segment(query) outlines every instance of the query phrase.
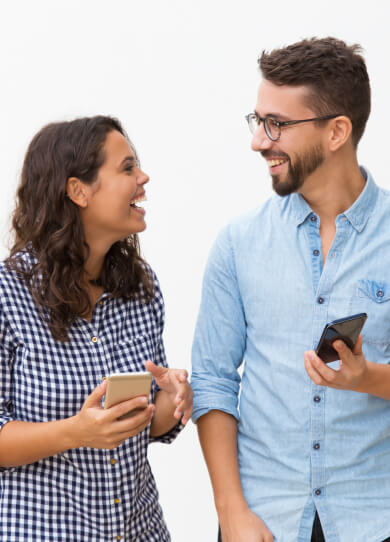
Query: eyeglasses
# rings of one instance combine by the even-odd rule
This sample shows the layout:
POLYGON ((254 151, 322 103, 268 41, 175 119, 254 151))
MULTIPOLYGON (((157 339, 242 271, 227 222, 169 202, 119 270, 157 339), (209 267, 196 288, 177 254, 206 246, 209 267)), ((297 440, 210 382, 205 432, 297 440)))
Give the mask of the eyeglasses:
POLYGON ((281 134, 281 128, 285 126, 289 126, 303 123, 308 122, 324 120, 329 120, 335 118, 341 114, 336 114, 312 118, 301 120, 279 121, 272 116, 260 117, 255 111, 245 116, 251 133, 253 134, 262 121, 263 122, 265 131, 269 139, 273 141, 279 141, 281 134))

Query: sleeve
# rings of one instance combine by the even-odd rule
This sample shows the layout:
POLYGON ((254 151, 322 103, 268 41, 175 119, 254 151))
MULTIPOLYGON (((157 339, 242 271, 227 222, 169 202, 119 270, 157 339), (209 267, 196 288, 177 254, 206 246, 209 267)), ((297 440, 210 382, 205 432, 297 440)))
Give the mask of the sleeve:
MULTIPOLYGON (((163 333, 165 317, 165 312, 164 301, 157 277, 153 273, 154 279, 155 293, 155 297, 153 301, 153 310, 156 324, 155 331, 155 337, 156 347, 154 363, 168 368, 163 340, 163 333)), ((157 442, 161 442, 166 444, 170 444, 174 440, 184 427, 183 423, 179 422, 170 431, 157 437, 149 437, 149 443, 157 442)), ((160 390, 153 378, 152 388, 153 386, 153 396, 160 390)))
POLYGON ((13 420, 12 378, 12 369, 14 358, 14 346, 10 334, 9 326, 5 318, 3 308, 0 304, 0 429, 8 422, 13 420))
POLYGON ((229 413, 239 420, 238 405, 238 399, 241 379, 238 370, 243 360, 246 342, 246 327, 245 316, 237 279, 232 242, 229 226, 219 234, 212 248, 206 268, 203 281, 201 305, 196 326, 192 352, 192 373, 191 382, 194 394, 193 422, 211 410, 219 410, 229 413))

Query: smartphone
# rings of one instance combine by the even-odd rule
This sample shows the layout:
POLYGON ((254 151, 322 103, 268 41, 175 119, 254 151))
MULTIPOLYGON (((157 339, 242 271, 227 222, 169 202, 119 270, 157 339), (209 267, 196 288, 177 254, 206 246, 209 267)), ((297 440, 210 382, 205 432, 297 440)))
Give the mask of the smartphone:
POLYGON ((333 342, 339 339, 345 342, 346 345, 352 350, 354 347, 365 322, 367 318, 367 313, 360 313, 350 316, 335 320, 327 324, 324 329, 316 350, 316 354, 326 363, 339 360, 339 355, 336 350, 332 347, 333 342))
MULTIPOLYGON (((144 395, 148 397, 150 393, 152 380, 152 374, 149 372, 137 372, 133 373, 116 373, 106 376, 107 384, 106 393, 104 403, 104 409, 107 409, 119 403, 138 396, 144 395)), ((123 419, 132 417, 143 409, 142 407, 133 410, 117 419, 123 419)))

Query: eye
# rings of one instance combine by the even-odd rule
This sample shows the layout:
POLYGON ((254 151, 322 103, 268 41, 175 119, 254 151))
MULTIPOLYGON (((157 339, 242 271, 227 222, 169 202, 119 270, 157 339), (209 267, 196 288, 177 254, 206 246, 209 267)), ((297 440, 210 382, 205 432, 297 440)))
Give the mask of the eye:
POLYGON ((125 172, 126 171, 130 173, 134 170, 134 166, 129 164, 129 166, 128 164, 125 168, 125 172))
POLYGON ((268 117, 268 124, 273 127, 279 127, 280 125, 280 121, 272 117, 268 117))

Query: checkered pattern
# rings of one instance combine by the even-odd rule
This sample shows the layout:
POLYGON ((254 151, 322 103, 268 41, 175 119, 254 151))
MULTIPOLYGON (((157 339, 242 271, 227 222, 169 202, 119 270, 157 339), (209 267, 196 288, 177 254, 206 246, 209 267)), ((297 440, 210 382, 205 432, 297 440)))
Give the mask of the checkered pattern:
MULTIPOLYGON (((162 336, 164 317, 164 305, 158 282, 155 278, 156 294, 151 304, 112 298, 105 293, 95 309, 91 323, 79 318, 71 327, 69 343, 61 343, 53 339, 47 326, 42 320, 27 288, 15 275, 0 265, 0 426, 11 420, 38 422, 57 420, 75 415, 80 409, 86 397, 101 381, 105 375, 115 372, 143 371, 145 360, 150 359, 161 365, 166 365, 162 336)), ((104 542, 118 540, 129 542, 163 542, 171 540, 159 505, 156 486, 147 458, 147 447, 150 440, 171 442, 182 427, 178 426, 159 439, 149 439, 149 427, 114 450, 83 448, 70 450, 29 465, 0 470, 0 535, 2 542, 56 541, 72 541, 104 542)), ((152 396, 157 391, 153 385, 152 396)))

